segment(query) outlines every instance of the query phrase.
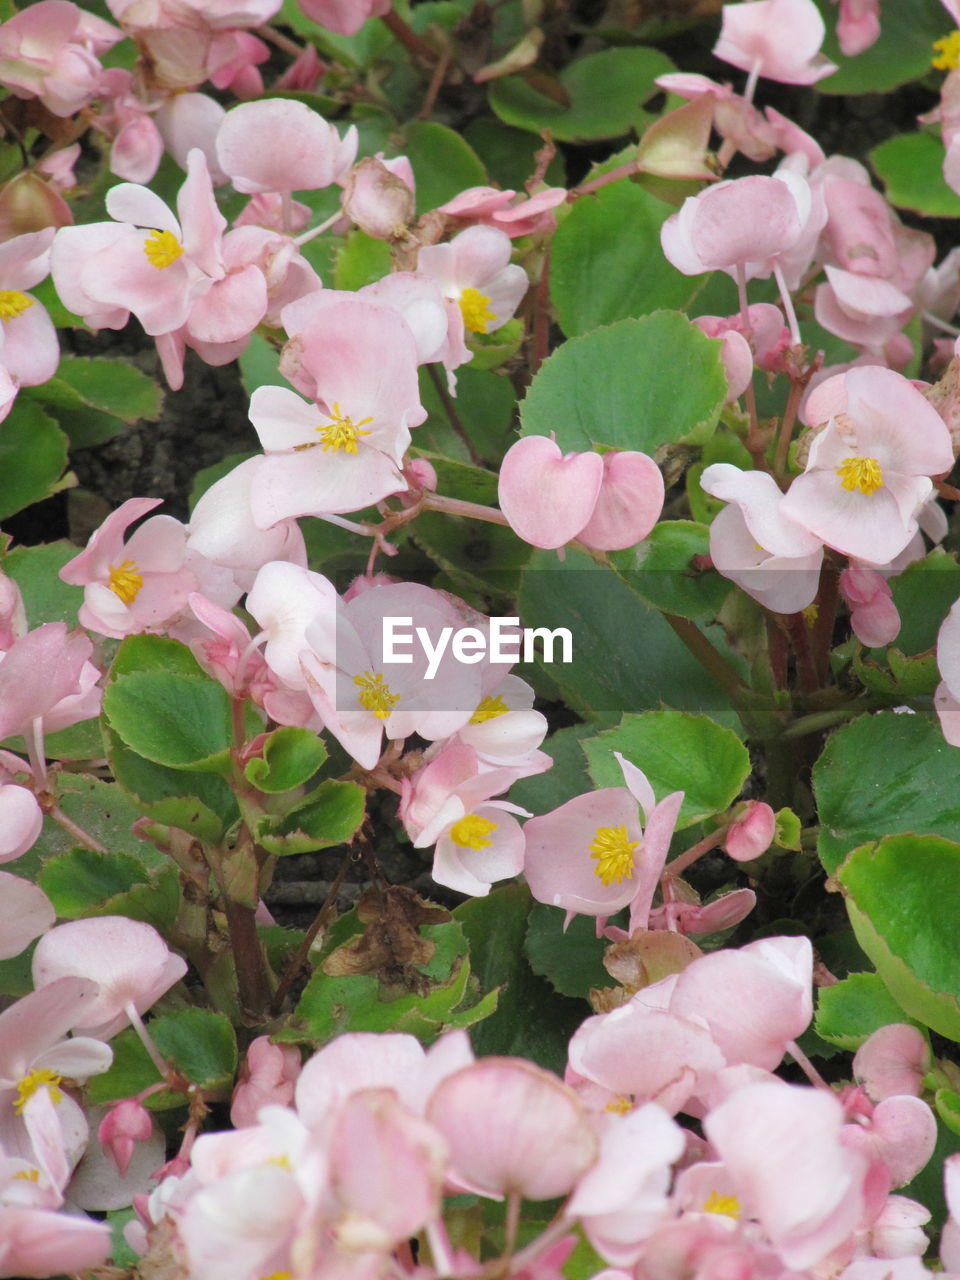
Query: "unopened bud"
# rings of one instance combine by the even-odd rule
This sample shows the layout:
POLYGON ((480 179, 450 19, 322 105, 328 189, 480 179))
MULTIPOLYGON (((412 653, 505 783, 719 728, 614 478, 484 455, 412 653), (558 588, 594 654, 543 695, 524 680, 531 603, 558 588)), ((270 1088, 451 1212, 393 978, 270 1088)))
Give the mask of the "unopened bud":
POLYGON ((363 231, 372 238, 387 241, 401 239, 415 213, 415 197, 403 178, 391 172, 383 162, 368 156, 355 166, 346 179, 342 201, 343 212, 363 231))
POLYGON ((0 188, 0 241, 5 241, 26 233, 73 224, 74 218, 71 210, 62 197, 51 184, 35 173, 27 171, 16 176, 0 188))
POLYGON ((104 1149, 109 1152, 121 1175, 125 1174, 133 1155, 136 1143, 150 1139, 153 1129, 151 1115, 144 1106, 134 1098, 123 1100, 110 1109, 98 1127, 98 1139, 104 1149))
POLYGON ((770 806, 763 802, 749 802, 727 832, 723 845, 724 851, 736 861, 750 861, 760 856, 771 846, 776 830, 776 820, 774 812, 770 806))

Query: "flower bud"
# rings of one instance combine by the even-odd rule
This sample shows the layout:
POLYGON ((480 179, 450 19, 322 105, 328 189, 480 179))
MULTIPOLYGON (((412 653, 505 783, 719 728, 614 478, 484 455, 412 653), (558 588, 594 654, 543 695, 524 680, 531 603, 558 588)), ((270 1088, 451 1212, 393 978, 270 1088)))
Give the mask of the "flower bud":
POLYGON ((374 239, 389 241, 401 238, 415 213, 415 202, 413 193, 403 178, 391 172, 382 161, 368 156, 354 167, 345 181, 342 209, 359 228, 374 239))
POLYGON ((732 824, 727 832, 723 845, 724 851, 736 861, 749 861, 758 857, 769 848, 773 840, 776 828, 776 820, 774 812, 768 804, 761 802, 750 802, 732 824))
POLYGON ((121 1176, 126 1173, 133 1155, 136 1143, 148 1140, 153 1130, 151 1115, 144 1106, 133 1097, 121 1101, 109 1110, 98 1128, 98 1140, 114 1161, 121 1176))

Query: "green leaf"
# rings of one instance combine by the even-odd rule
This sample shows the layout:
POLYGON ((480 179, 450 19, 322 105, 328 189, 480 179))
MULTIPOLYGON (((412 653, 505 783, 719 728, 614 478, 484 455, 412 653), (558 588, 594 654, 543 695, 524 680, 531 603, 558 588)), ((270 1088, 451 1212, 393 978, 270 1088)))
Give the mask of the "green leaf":
POLYGON ((885 6, 880 27, 880 37, 873 46, 851 59, 841 54, 836 36, 836 9, 831 0, 816 0, 828 29, 822 52, 839 67, 837 72, 817 82, 817 91, 829 94, 883 93, 929 74, 934 55, 933 42, 948 33, 951 23, 939 0, 901 0, 885 6))
POLYGON ((47 860, 42 869, 38 882, 55 907, 59 918, 76 919, 84 915, 89 908, 99 906, 108 898, 146 882, 147 874, 143 865, 130 856, 120 853, 98 852, 83 848, 75 848, 69 852, 47 860))
POLYGON ((550 293, 561 327, 568 336, 576 336, 627 317, 640 317, 662 308, 684 310, 703 283, 701 278, 682 275, 665 257, 660 246, 660 226, 675 210, 630 181, 617 181, 591 195, 578 199, 553 236, 550 267, 550 293))
MULTIPOLYGON (((207 1095, 227 1096, 233 1082, 237 1066, 237 1047, 235 1034, 230 1022, 222 1013, 192 1008, 159 1015, 149 1020, 149 1031, 162 1056, 207 1095)), ((130 1096, 159 1081, 159 1074, 135 1032, 128 1028, 113 1039, 114 1061, 108 1072, 90 1078, 87 1088, 92 1103, 107 1103, 130 1096)), ((163 1090, 145 1100, 148 1107, 159 1110, 185 1104, 184 1095, 163 1090)))
POLYGON ((912 134, 900 134, 875 147, 869 154, 870 165, 884 184, 887 198, 893 205, 933 217, 960 217, 960 198, 946 183, 943 177, 944 144, 940 139, 928 133, 919 132, 912 134))
POLYGON ((434 121, 417 121, 407 128, 405 140, 399 150, 410 159, 416 181, 416 213, 420 215, 438 207, 469 187, 487 184, 487 174, 482 162, 467 142, 456 131, 434 121))
MULTIPOLYGON (((935 648, 940 625, 960 592, 960 567, 956 554, 937 547, 920 560, 914 562, 890 581, 893 601, 900 613, 902 624, 896 643, 900 652, 912 656, 935 648)), ((875 655, 884 650, 874 650, 875 655)))
POLYGON ((206 678, 203 670, 187 646, 178 641, 155 635, 139 634, 126 637, 117 651, 110 669, 110 678, 113 682, 119 677, 148 671, 169 673, 189 677, 206 678))
POLYGON ((668 709, 624 716, 619 726, 582 741, 592 779, 598 787, 624 786, 621 769, 613 754, 616 750, 645 773, 658 801, 675 791, 685 792, 676 828, 680 830, 727 810, 739 794, 750 773, 749 753, 736 734, 709 718, 668 709))
POLYGON ((525 952, 533 972, 549 981, 552 987, 562 995, 587 999, 591 989, 614 985, 602 962, 607 943, 596 935, 596 920, 584 915, 576 916, 565 931, 563 914, 554 907, 536 903, 530 913, 525 939, 525 952))
POLYGON ((666 56, 651 48, 616 48, 590 54, 572 63, 561 72, 559 79, 570 105, 564 106, 536 90, 520 74, 496 80, 490 85, 490 106, 504 123, 537 133, 548 128, 555 139, 566 142, 618 137, 637 129, 644 120, 643 105, 657 92, 656 77, 676 69, 666 56))
POLYGON ((854 1053, 878 1028, 900 1022, 912 1022, 887 989, 879 975, 872 973, 852 974, 833 985, 819 988, 815 1027, 818 1035, 829 1043, 854 1053))
POLYGON ((960 956, 955 945, 956 922, 960 913, 960 845, 936 835, 895 835, 852 851, 836 874, 856 937, 893 997, 910 1016, 948 1038, 960 1041, 960 956))
MULTIPOLYGON (((476 369, 469 365, 457 369, 457 395, 449 399, 450 407, 477 454, 489 462, 498 464, 512 439, 511 433, 516 407, 516 396, 509 379, 491 371, 476 369)), ((420 370, 420 399, 429 416, 415 432, 415 450, 442 455, 451 460, 466 462, 472 461, 466 444, 452 426, 440 392, 426 367, 420 370)))
POLYGON ((788 807, 783 807, 775 813, 776 826, 773 844, 781 848, 798 852, 801 848, 801 838, 802 826, 799 816, 788 807))
POLYGON ((59 541, 48 544, 16 547, 3 558, 2 570, 17 583, 23 598, 28 624, 33 628, 50 621, 64 621, 71 627, 76 625, 78 611, 83 601, 83 588, 65 583, 59 577, 59 571, 79 553, 77 547, 65 541, 59 541))
POLYGON ((564 803, 572 796, 582 793, 590 787, 584 754, 580 746, 580 739, 593 732, 593 726, 582 724, 560 729, 547 738, 540 749, 553 759, 553 766, 545 772, 521 779, 510 788, 510 800, 538 814, 546 813, 564 803))
POLYGON ((336 257, 334 284, 335 289, 353 291, 381 279, 391 272, 391 253, 389 245, 384 241, 374 239, 359 230, 354 230, 346 238, 336 257))
POLYGON ((310 793, 299 806, 278 819, 267 818, 258 830, 257 839, 269 852, 282 856, 319 850, 349 842, 361 825, 365 811, 365 789, 357 783, 327 780, 310 793))
POLYGON ((278 371, 279 348, 257 333, 253 333, 247 347, 238 360, 243 387, 247 395, 252 395, 253 391, 263 385, 287 386, 286 381, 278 371))
POLYGON ((945 743, 940 728, 921 716, 885 712, 858 719, 832 735, 813 770, 813 782, 820 818, 818 853, 828 873, 832 874, 849 851, 865 843, 896 832, 916 832, 954 836, 960 828, 960 797, 955 786, 960 762, 960 750, 945 743))
POLYGON ((103 712, 110 725, 126 745, 143 758, 170 768, 219 772, 228 767, 229 751, 232 741, 231 705, 229 695, 220 684, 210 679, 159 671, 145 670, 124 675, 108 685, 103 697, 103 712))
POLYGON ((31 389, 31 393, 55 408, 96 410, 131 424, 142 419, 153 421, 159 417, 163 403, 163 394, 157 382, 126 361, 113 358, 74 357, 62 356, 56 376, 41 387, 31 389))
MULTIPOLYGON (((506 127, 497 120, 486 116, 479 116, 470 122, 464 130, 464 137, 480 157, 491 177, 501 188, 509 188, 520 191, 536 169, 536 154, 542 145, 541 140, 525 131, 506 127)), ((562 154, 558 152, 551 161, 543 178, 547 185, 566 186, 566 175, 562 154)))
POLYGON ((23 509, 50 496, 64 486, 61 479, 68 457, 68 439, 56 422, 35 403, 20 396, 3 423, 0 432, 0 521, 23 509))
POLYGON ((327 751, 323 741, 316 732, 302 728, 284 726, 272 732, 263 743, 260 756, 250 759, 244 769, 245 777, 260 791, 279 794, 303 785, 315 774, 327 758, 327 751))
MULTIPOLYGON (((582 554, 568 549, 564 562, 558 562, 554 553, 536 552, 524 574, 519 597, 519 611, 526 627, 568 628, 573 638, 573 662, 556 662, 543 668, 574 710, 584 718, 616 724, 625 710, 640 710, 668 704, 688 710, 706 710, 718 717, 726 713, 730 723, 737 723, 726 696, 692 656, 660 613, 650 608, 618 578, 582 554)), ((718 627, 708 629, 711 641, 721 647, 725 643, 718 627)))
POLYGON ((948 1088, 942 1088, 937 1090, 934 1096, 934 1104, 937 1114, 950 1131, 956 1135, 960 1135, 960 1094, 948 1088))
POLYGON ((626 319, 566 342, 540 367, 521 406, 522 435, 554 433, 562 451, 585 450, 597 447, 638 450, 651 454, 662 444, 676 442, 703 443, 712 433, 728 388, 719 355, 720 343, 706 338, 683 314, 662 310, 638 319, 626 319))
POLYGON ((472 965, 484 992, 500 987, 498 1009, 475 1028, 471 1037, 476 1055, 500 1054, 525 1057, 550 1070, 561 1074, 566 1064, 568 1039, 583 1020, 583 1002, 558 995, 545 980, 533 973, 525 957, 523 947, 532 900, 525 885, 513 884, 493 889, 489 895, 465 902, 453 912, 469 942, 472 965))
POLYGON ((421 935, 435 943, 436 949, 430 962, 417 968, 427 981, 422 992, 412 991, 400 995, 385 989, 373 973, 334 978, 320 969, 311 978, 286 1029, 276 1038, 287 1041, 327 1041, 346 1031, 406 1031, 429 1043, 448 1026, 468 1024, 486 1013, 489 1003, 482 1008, 473 1001, 469 983, 471 969, 463 929, 454 921, 421 927, 421 935))
POLYGON ((692 521, 662 521, 655 526, 648 538, 634 548, 611 554, 610 558, 622 581, 644 601, 665 612, 693 619, 715 618, 730 590, 730 583, 713 570, 703 571, 692 567, 693 556, 706 556, 709 552, 709 527, 692 521))

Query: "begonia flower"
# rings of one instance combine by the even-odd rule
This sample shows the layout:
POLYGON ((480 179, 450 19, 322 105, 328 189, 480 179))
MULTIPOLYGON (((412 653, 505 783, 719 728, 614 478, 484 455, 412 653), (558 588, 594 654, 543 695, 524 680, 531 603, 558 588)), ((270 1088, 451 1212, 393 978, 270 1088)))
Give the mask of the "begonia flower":
POLYGON ((901 624, 899 612, 892 599, 892 591, 885 577, 875 569, 854 564, 841 572, 839 582, 840 593, 850 609, 850 623, 856 637, 863 644, 869 647, 881 647, 894 641, 899 633, 901 624))
POLYGON ((135 1099, 127 1097, 110 1108, 98 1127, 97 1138, 101 1145, 108 1150, 121 1175, 127 1171, 138 1143, 146 1141, 153 1134, 153 1124, 149 1111, 135 1099))
POLYGON ((939 629, 936 649, 937 665, 942 679, 935 692, 934 704, 945 740, 952 745, 960 747, 960 599, 951 608, 939 629))
POLYGON ((356 127, 351 125, 342 139, 334 126, 302 102, 280 98, 240 104, 226 113, 217 135, 216 147, 219 164, 238 191, 248 194, 322 189, 339 180, 355 161, 358 138, 356 127))
POLYGON ((488 334, 494 332, 511 319, 528 288, 529 280, 523 268, 510 262, 512 247, 510 239, 505 233, 488 226, 477 225, 462 231, 448 243, 424 246, 418 253, 416 269, 436 279, 447 301, 451 344, 462 340, 465 334, 488 334))
POLYGON ((874 44, 880 35, 880 0, 839 0, 840 6, 836 28, 836 32, 841 51, 846 57, 853 57, 863 52, 874 44))
POLYGON ((356 34, 366 21, 374 17, 383 17, 390 9, 392 0, 297 0, 299 6, 306 16, 323 27, 337 34, 348 36, 356 34))
POLYGON ((567 191, 563 188, 547 188, 528 196, 522 196, 511 190, 480 186, 466 189, 436 210, 467 225, 486 225, 502 231, 512 238, 553 230, 557 222, 552 211, 567 199, 567 191))
POLYGON ((37 97, 53 114, 63 117, 72 116, 88 103, 97 91, 102 70, 98 57, 122 38, 122 33, 102 19, 65 0, 41 0, 0 25, 0 81, 17 96, 23 98, 37 97))
POLYGON ((70 921, 47 932, 37 945, 32 962, 34 984, 40 991, 64 977, 87 978, 98 984, 98 991, 71 1024, 76 1030, 100 1038, 109 1038, 148 1009, 186 973, 187 965, 183 958, 171 952, 157 931, 148 924, 121 916, 101 916, 94 918, 70 921))
POLYGON ((59 362, 59 345, 54 326, 44 306, 28 291, 45 279, 49 272, 50 249, 55 233, 53 227, 5 240, 0 246, 0 365, 16 386, 36 386, 48 381, 56 372, 59 362))
POLYGON ((526 849, 524 873, 532 894, 540 902, 565 908, 568 919, 578 912, 599 917, 598 931, 608 916, 630 906, 630 931, 646 925, 655 889, 660 878, 684 793, 675 791, 658 803, 644 773, 616 753, 625 777, 625 787, 606 788, 578 796, 548 814, 530 819, 525 825, 526 849), (643 808, 645 829, 640 825, 638 809, 643 808))
POLYGON ((427 415, 419 400, 416 352, 413 337, 404 322, 392 311, 353 299, 322 310, 297 338, 301 371, 317 386, 312 405, 285 388, 263 385, 251 398, 251 418, 267 454, 254 473, 251 488, 251 506, 255 522, 265 529, 288 517, 355 511, 407 487, 399 465, 410 442, 409 428, 419 425, 427 415))
POLYGON ((576 1094, 551 1074, 525 1060, 489 1057, 447 1076, 433 1092, 425 1115, 449 1143, 451 1166, 459 1182, 477 1192, 497 1199, 510 1194, 532 1200, 551 1199, 568 1193, 597 1157, 598 1143, 576 1094))
MULTIPOLYGON (((6 872, 0 872, 0 960, 5 960, 20 954, 32 941, 54 925, 56 918, 56 911, 46 894, 40 888, 29 881, 6 872)), ((0 822, 3 821, 3 793, 8 788, 0 788, 0 822)))
POLYGON ((41 832, 43 821, 43 813, 34 793, 24 786, 9 783, 0 785, 0 864, 15 860, 32 847, 41 832))
POLYGON ((809 85, 833 73, 838 68, 819 52, 826 32, 824 22, 813 0, 754 0, 748 3, 729 3, 723 5, 721 33, 712 51, 715 56, 750 74, 752 80, 758 76, 789 84, 809 85))
POLYGON ((920 1096, 924 1077, 932 1066, 932 1055, 928 1041, 920 1029, 909 1024, 895 1023, 879 1028, 871 1034, 856 1052, 853 1062, 853 1076, 862 1086, 871 1099, 878 1101, 894 1095, 909 1095, 920 1096))
POLYGON ((661 472, 651 458, 637 451, 609 451, 600 455, 592 452, 563 454, 553 439, 535 435, 516 441, 506 453, 499 472, 498 497, 501 509, 516 534, 531 545, 548 549, 558 548, 575 539, 594 550, 615 550, 630 547, 648 535, 662 511, 664 488, 661 472))
POLYGON ((295 1046, 273 1044, 267 1036, 258 1036, 249 1044, 231 1100, 230 1121, 238 1129, 255 1124, 261 1107, 269 1105, 288 1105, 293 1101, 296 1083, 301 1071, 300 1053, 295 1046))
MULTIPOLYGON (((850 369, 835 386, 845 397, 845 405, 812 440, 805 472, 794 480, 781 505, 781 512, 834 549, 872 565, 888 563, 903 550, 917 529, 917 512, 933 490, 930 477, 948 472, 954 463, 949 433, 939 414, 909 381, 892 370, 870 366, 850 369)), ((817 389, 822 396, 827 383, 817 389)))
MULTIPOLYGON (((70 632, 62 621, 43 624, 17 639, 9 649, 0 653, 0 739, 24 733, 30 742, 33 722, 39 721, 45 731, 64 728, 98 713, 100 693, 96 686, 100 673, 89 660, 94 648, 89 638, 79 631, 70 632)), ((21 820, 29 826, 26 801, 19 801, 21 820)))

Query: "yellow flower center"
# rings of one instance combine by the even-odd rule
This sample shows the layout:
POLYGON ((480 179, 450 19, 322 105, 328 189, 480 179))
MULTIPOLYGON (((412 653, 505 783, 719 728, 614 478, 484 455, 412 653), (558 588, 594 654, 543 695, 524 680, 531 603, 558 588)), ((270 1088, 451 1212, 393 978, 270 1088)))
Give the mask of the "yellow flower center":
POLYGON ((131 604, 136 598, 143 585, 143 580, 136 563, 131 560, 124 560, 119 566, 110 566, 109 581, 109 587, 125 605, 131 604))
POLYGON ((490 308, 490 298, 480 293, 476 288, 469 287, 461 291, 459 299, 459 304, 463 317, 465 327, 468 332, 486 334, 490 326, 496 319, 495 315, 490 308))
POLYGON ((361 675, 355 676, 352 681, 360 689, 359 702, 363 708, 373 713, 376 718, 384 720, 389 717, 395 704, 399 701, 400 695, 394 694, 386 683, 381 672, 374 675, 368 670, 361 675))
POLYGON ((259 1280, 292 1280, 292 1273, 288 1270, 281 1270, 262 1277, 259 1280))
POLYGON ((956 70, 960 64, 960 30, 955 29, 948 35, 934 42, 932 48, 938 51, 938 56, 932 59, 931 66, 939 70, 956 70))
POLYGON ((320 434, 324 451, 338 451, 342 448, 346 453, 357 454, 358 450, 357 442, 358 436, 371 434, 361 428, 374 420, 369 416, 355 425, 350 417, 342 414, 338 403, 334 401, 332 419, 330 423, 315 428, 320 434))
POLYGON ((813 628, 817 621, 819 616, 819 607, 817 603, 813 602, 804 608, 801 612, 804 620, 808 628, 813 628))
POLYGON ((40 1179, 40 1171, 36 1168, 18 1170, 13 1176, 14 1178, 35 1183, 39 1183, 40 1179))
POLYGON ((726 1215, 733 1218, 738 1218, 741 1212, 741 1207, 736 1197, 731 1195, 722 1195, 712 1190, 703 1207, 704 1212, 726 1215))
POLYGON ((470 719, 469 724, 481 724, 507 713, 509 709, 499 696, 486 696, 478 705, 470 719))
POLYGON ((857 490, 867 496, 871 496, 884 484, 881 467, 875 458, 850 457, 845 459, 837 470, 843 488, 848 491, 857 490))
POLYGON ((626 827, 622 825, 617 827, 602 827, 597 829, 594 840, 589 847, 592 857, 598 861, 594 870, 604 885, 609 885, 615 881, 619 882, 632 874, 634 865, 634 856, 640 842, 628 840, 626 827))
POLYGON ((17 1096, 14 1102, 14 1108, 17 1114, 21 1114, 29 1098, 41 1088, 45 1087, 49 1088, 51 1100, 58 1105, 63 1099, 63 1094, 58 1087, 61 1082, 61 1077, 52 1070, 47 1068, 33 1069, 19 1081, 17 1088, 17 1096))
POLYGON ((0 321, 7 321, 17 317, 32 305, 35 300, 19 290, 0 290, 0 321))
POLYGON ((183 248, 171 231, 154 229, 150 232, 143 246, 145 255, 152 266, 158 270, 162 270, 173 264, 183 253, 183 248))
POLYGON ((487 837, 497 829, 497 824, 483 817, 472 814, 464 817, 454 824, 450 830, 450 837, 455 844, 462 848, 468 848, 478 851, 491 845, 492 841, 487 837))
POLYGON ((627 1096, 623 1095, 619 1095, 606 1104, 604 1110, 609 1113, 621 1115, 625 1115, 631 1113, 633 1109, 633 1104, 627 1096))

